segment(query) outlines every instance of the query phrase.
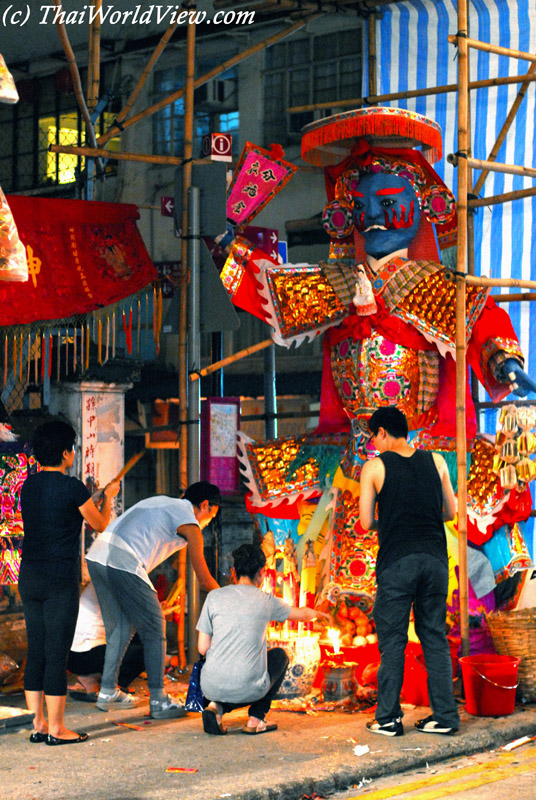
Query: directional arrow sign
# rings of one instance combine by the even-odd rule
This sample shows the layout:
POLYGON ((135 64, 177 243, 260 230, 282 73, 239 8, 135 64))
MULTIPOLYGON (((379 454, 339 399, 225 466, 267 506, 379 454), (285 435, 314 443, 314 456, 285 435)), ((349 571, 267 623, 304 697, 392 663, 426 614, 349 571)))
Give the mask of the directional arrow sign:
POLYGON ((274 229, 256 226, 246 226, 242 231, 244 236, 261 250, 269 255, 272 259, 277 260, 278 252, 278 230, 274 229))
POLYGON ((174 213, 174 198, 167 196, 161 196, 161 216, 173 217, 174 213))

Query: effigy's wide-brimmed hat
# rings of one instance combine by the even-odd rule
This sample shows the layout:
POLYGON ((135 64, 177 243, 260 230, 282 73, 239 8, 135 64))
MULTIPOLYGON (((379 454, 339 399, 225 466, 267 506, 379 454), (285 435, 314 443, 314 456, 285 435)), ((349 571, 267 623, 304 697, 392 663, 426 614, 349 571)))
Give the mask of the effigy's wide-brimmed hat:
POLYGON ((412 148, 420 147, 423 156, 430 164, 440 160, 442 156, 442 134, 440 126, 432 120, 422 115, 405 109, 386 107, 371 107, 346 112, 328 117, 311 123, 303 128, 301 155, 304 160, 316 166, 328 166, 337 164, 352 154, 359 141, 365 140, 374 148, 412 148))

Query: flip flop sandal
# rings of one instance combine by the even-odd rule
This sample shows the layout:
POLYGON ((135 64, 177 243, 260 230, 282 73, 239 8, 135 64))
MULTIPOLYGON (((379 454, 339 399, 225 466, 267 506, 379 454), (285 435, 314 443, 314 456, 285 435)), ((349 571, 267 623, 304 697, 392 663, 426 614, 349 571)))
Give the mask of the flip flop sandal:
POLYGON ((215 712, 210 709, 205 709, 202 713, 203 728, 205 733, 213 735, 225 735, 227 731, 222 724, 218 722, 215 712))
POLYGON ((276 723, 266 724, 266 726, 259 729, 259 726, 255 728, 245 726, 241 729, 243 733, 250 735, 257 735, 268 732, 272 731, 277 730, 278 727, 276 723))

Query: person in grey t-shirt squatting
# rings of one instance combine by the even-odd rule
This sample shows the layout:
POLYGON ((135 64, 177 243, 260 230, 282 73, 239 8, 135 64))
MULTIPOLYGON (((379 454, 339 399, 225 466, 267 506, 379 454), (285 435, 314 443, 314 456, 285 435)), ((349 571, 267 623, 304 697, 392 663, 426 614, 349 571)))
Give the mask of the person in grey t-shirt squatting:
POLYGON ((150 716, 159 720, 185 716, 184 706, 175 702, 163 691, 165 659, 165 620, 156 592, 147 574, 171 555, 187 545, 191 562, 202 589, 209 592, 220 587, 209 571, 204 556, 202 531, 217 514, 221 501, 220 488, 202 480, 187 487, 182 499, 165 496, 156 496, 140 501, 113 521, 91 546, 86 557, 89 571, 99 602, 105 627, 107 643, 100 690, 95 706, 103 711, 136 706, 144 700, 121 691, 117 685, 120 664, 135 630, 142 641, 150 696, 150 716))
POLYGON ((249 705, 249 720, 241 732, 252 735, 277 730, 277 724, 267 724, 265 720, 273 698, 281 686, 288 663, 288 656, 282 648, 275 647, 267 651, 266 629, 269 622, 290 620, 311 621, 318 617, 331 620, 329 615, 316 609, 292 607, 273 595, 260 590, 264 577, 266 558, 259 545, 243 544, 233 552, 234 563, 238 584, 229 585, 210 593, 205 602, 197 624, 199 654, 207 657, 201 671, 201 688, 207 703, 202 715, 204 731, 209 734, 224 735, 227 731, 222 722, 222 715, 234 709, 249 705))

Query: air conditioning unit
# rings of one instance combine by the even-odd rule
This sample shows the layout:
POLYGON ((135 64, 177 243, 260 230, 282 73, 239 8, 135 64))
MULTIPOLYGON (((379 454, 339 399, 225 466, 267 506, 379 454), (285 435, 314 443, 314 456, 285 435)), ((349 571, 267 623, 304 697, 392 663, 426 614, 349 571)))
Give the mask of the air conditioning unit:
POLYGON ((216 111, 227 111, 236 110, 238 101, 237 94, 237 79, 228 79, 224 80, 215 78, 195 89, 194 98, 195 107, 201 110, 216 111))

